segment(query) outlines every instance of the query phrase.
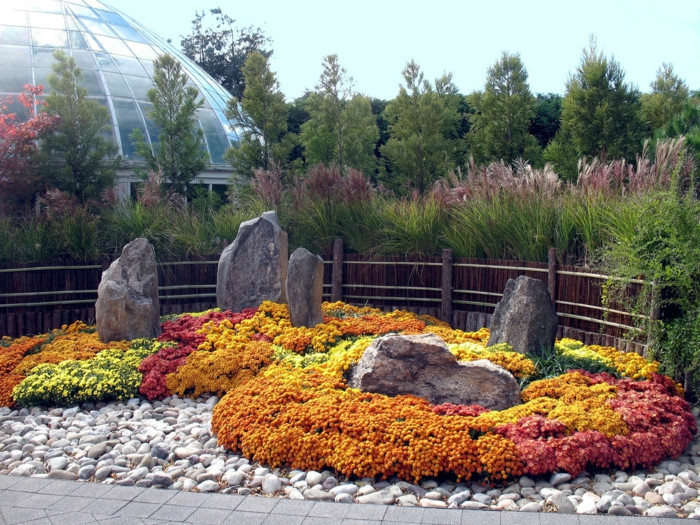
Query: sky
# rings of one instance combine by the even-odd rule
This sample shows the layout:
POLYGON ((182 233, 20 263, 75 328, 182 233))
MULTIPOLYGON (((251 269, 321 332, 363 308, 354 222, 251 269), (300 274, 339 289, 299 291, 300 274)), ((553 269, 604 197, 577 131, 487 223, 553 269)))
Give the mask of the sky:
POLYGON ((428 0, 355 0, 346 4, 323 0, 272 0, 239 2, 215 0, 211 3, 165 0, 103 0, 109 5, 130 16, 179 47, 182 36, 190 35, 195 12, 206 12, 204 23, 215 21, 208 9, 219 7, 241 27, 259 27, 271 41, 272 54, 270 65, 288 102, 297 98, 318 84, 324 57, 337 53, 339 63, 354 80, 354 91, 371 97, 389 100, 395 98, 403 82, 402 71, 411 59, 418 64, 426 79, 432 82, 446 73, 452 73, 455 84, 462 94, 483 90, 488 68, 494 65, 505 52, 519 55, 527 71, 530 90, 534 93, 565 93, 567 80, 579 66, 584 48, 588 47, 591 35, 596 39, 598 51, 618 62, 625 72, 625 82, 647 93, 662 63, 672 63, 675 72, 693 90, 700 90, 700 0, 589 0, 585 2, 526 0, 428 0))

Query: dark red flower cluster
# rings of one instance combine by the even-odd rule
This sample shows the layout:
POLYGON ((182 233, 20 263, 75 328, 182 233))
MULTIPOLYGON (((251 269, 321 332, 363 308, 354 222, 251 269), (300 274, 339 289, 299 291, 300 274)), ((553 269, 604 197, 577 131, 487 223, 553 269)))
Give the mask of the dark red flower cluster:
POLYGON ((205 339, 207 335, 197 333, 205 323, 212 322, 217 324, 224 320, 229 320, 234 326, 245 319, 250 319, 257 310, 248 308, 239 313, 228 311, 212 311, 200 316, 183 315, 172 321, 162 322, 162 332, 158 339, 160 341, 172 341, 177 342, 176 346, 162 349, 142 361, 138 370, 144 375, 139 392, 150 400, 159 399, 172 395, 166 385, 166 375, 174 372, 185 363, 187 356, 194 352, 205 339))
POLYGON ((431 408, 433 412, 439 415, 453 415, 469 417, 475 417, 486 412, 489 412, 490 410, 478 404, 460 405, 449 403, 442 403, 444 404, 434 405, 431 408))
POLYGON ((627 426, 627 435, 614 435, 609 437, 598 431, 590 430, 568 434, 564 424, 556 420, 551 420, 539 415, 528 416, 516 422, 497 426, 494 431, 513 441, 525 466, 524 472, 533 475, 545 474, 556 470, 565 471, 575 476, 589 468, 603 469, 614 467, 625 469, 646 468, 654 466, 667 457, 678 457, 692 440, 697 429, 696 422, 689 409, 689 405, 680 395, 676 384, 665 376, 655 374, 647 381, 637 381, 627 378, 618 379, 606 373, 594 374, 578 370, 578 372, 588 377, 592 384, 607 382, 617 388, 617 396, 608 402, 615 412, 619 413, 627 426))

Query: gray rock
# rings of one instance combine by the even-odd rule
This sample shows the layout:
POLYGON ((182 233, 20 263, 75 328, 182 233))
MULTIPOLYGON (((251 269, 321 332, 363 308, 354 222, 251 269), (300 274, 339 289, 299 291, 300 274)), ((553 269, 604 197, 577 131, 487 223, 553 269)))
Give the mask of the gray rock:
POLYGON ((556 487, 571 480, 571 474, 565 473, 555 473, 551 475, 549 482, 553 487, 556 487))
POLYGON ((197 485, 198 492, 217 492, 220 488, 219 484, 215 481, 211 480, 207 480, 197 485))
POLYGON ((305 480, 310 487, 317 485, 322 483, 323 479, 323 475, 319 472, 313 470, 308 472, 307 472, 305 480))
POLYGON ((320 501, 334 501, 336 496, 328 492, 318 489, 310 488, 303 491, 303 495, 305 499, 309 500, 320 501))
POLYGON ((220 256, 217 273, 217 306, 222 309, 228 309, 238 312, 246 308, 257 308, 263 301, 268 300, 282 303, 286 302, 285 285, 288 263, 288 247, 287 234, 281 229, 276 212, 268 211, 257 218, 241 223, 237 236, 233 243, 226 247, 220 256))
POLYGON ((556 508, 558 512, 562 513, 566 513, 570 514, 575 512, 575 508, 574 505, 563 492, 559 491, 551 495, 547 500, 550 503, 556 508))
POLYGON ((94 459, 100 458, 103 454, 104 455, 107 450, 108 443, 104 442, 91 445, 87 452, 87 457, 94 459))
POLYGON ((342 494, 347 494, 354 495, 360 489, 357 485, 353 483, 347 483, 339 485, 334 487, 329 490, 330 493, 335 495, 342 494))
POLYGON ((365 391, 389 395, 412 394, 426 399, 432 403, 479 404, 493 410, 502 410, 520 403, 520 388, 513 375, 503 368, 485 360, 459 363, 441 338, 433 334, 405 335, 389 334, 378 338, 367 348, 360 361, 352 370, 349 382, 350 386, 365 391))
POLYGON ((101 281, 98 287, 98 297, 95 307, 95 317, 99 339, 104 342, 142 338, 155 338, 161 333, 158 291, 158 277, 154 249, 146 238, 138 238, 126 245, 123 249, 120 257, 103 272, 101 281))
POLYGON ((419 505, 419 502, 415 495, 411 494, 409 494, 402 496, 398 497, 396 503, 400 506, 408 506, 413 507, 419 505))
POLYGON ((652 507, 645 512, 645 516, 651 517, 664 518, 677 518, 678 514, 677 510, 669 506, 664 505, 652 507))
POLYGON ((585 515, 593 514, 597 514, 598 510, 595 501, 591 500, 584 500, 576 506, 575 510, 576 514, 587 514, 585 515))
POLYGON ((273 494, 278 491, 281 490, 282 486, 281 482, 278 477, 273 474, 268 474, 263 477, 262 483, 262 492, 265 494, 273 494))
POLYGON ((223 476, 223 480, 231 487, 240 486, 243 482, 245 478, 245 473, 238 471, 229 471, 223 476))
POLYGON ((608 516, 609 515, 622 516, 632 516, 633 514, 630 510, 623 506, 611 506, 607 511, 608 516))
POLYGON ((157 486, 168 487, 172 485, 174 481, 172 477, 168 473, 164 472, 156 472, 152 474, 151 479, 152 483, 157 486))
POLYGON ((536 502, 529 502, 520 507, 520 511, 523 512, 539 512, 543 509, 542 508, 540 504, 536 502))
POLYGON ((396 496, 391 490, 387 489, 383 489, 375 492, 357 497, 357 502, 365 504, 372 504, 393 505, 396 500, 396 496))
POLYGON ((488 346, 492 346, 499 343, 507 343, 512 346, 514 351, 522 353, 532 353, 539 354, 544 350, 552 348, 554 344, 558 327, 558 320, 555 305, 546 286, 542 281, 524 276, 520 276, 516 279, 509 279, 506 284, 502 300, 497 305, 492 316, 490 336, 488 346))
POLYGON ((50 479, 65 480, 69 480, 73 481, 78 479, 80 477, 75 473, 64 470, 51 470, 48 475, 49 480, 50 479))
POLYGON ((424 498, 420 500, 420 506, 426 508, 447 508, 447 503, 441 500, 436 500, 424 498))
POLYGON ((304 248, 299 247, 293 252, 289 260, 286 281, 286 294, 289 310, 291 324, 295 327, 313 327, 323 322, 323 315, 321 309, 323 290, 323 260, 319 255, 314 255, 304 248))

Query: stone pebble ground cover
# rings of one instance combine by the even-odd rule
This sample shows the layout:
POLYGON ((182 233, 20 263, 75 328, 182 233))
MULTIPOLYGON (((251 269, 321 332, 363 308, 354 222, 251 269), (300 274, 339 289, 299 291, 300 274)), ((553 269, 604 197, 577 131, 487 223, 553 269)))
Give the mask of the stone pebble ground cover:
POLYGON ((678 513, 694 515, 696 476, 693 453, 681 457, 695 434, 696 420, 677 385, 657 372, 657 364, 607 347, 586 346, 571 340, 559 341, 557 351, 604 363, 610 372, 593 373, 581 371, 533 382, 523 390, 523 404, 500 412, 484 410, 478 406, 432 405, 412 396, 387 397, 346 388, 344 375, 376 336, 389 332, 418 333, 429 331, 441 336, 459 360, 487 358, 522 378, 534 373, 534 363, 504 346, 486 350, 487 330, 465 334, 432 319, 403 312, 383 313, 336 303, 324 305, 324 324, 311 329, 291 327, 285 306, 266 302, 258 309, 238 313, 213 311, 165 320, 160 340, 101 345, 89 327, 78 324, 44 336, 3 341, 0 362, 0 393, 4 405, 68 406, 82 402, 82 408, 3 409, 0 461, 4 473, 64 476, 125 484, 136 483, 187 489, 283 492, 292 497, 452 506, 571 510, 619 513, 678 513), (112 397, 133 398, 127 405, 105 405, 112 397), (624 474, 656 466, 658 472, 624 474), (191 401, 204 394, 208 402, 191 401))

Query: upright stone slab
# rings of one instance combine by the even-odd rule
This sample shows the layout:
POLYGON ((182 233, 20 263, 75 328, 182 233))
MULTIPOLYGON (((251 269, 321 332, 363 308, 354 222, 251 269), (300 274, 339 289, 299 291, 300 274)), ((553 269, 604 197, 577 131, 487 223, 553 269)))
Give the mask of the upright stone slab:
POLYGON ((99 339, 103 342, 157 337, 161 333, 158 288, 158 277, 154 249, 146 238, 138 238, 126 245, 123 249, 120 257, 112 263, 108 269, 104 271, 98 289, 98 298, 96 304, 96 322, 99 339))
POLYGON ((323 288, 323 259, 319 256, 313 254, 304 248, 297 248, 290 257, 286 282, 286 292, 291 324, 296 327, 312 327, 323 322, 323 317, 321 309, 323 288))
POLYGON ((257 218, 245 222, 240 225, 237 236, 233 243, 223 250, 219 260, 217 275, 217 306, 222 309, 232 310, 238 312, 246 308, 257 308, 263 301, 268 300, 282 303, 286 301, 285 288, 288 260, 288 251, 287 234, 281 229, 276 211, 267 211, 257 218))
POLYGON ((515 352, 539 354, 543 349, 553 348, 558 328, 558 320, 555 305, 546 286, 542 281, 524 276, 520 276, 516 280, 511 279, 507 282, 502 299, 495 308, 491 323, 491 334, 489 339, 488 346, 505 342, 512 346, 515 352))
POLYGON ((360 361, 350 372, 349 386, 365 391, 394 396, 402 394, 411 394, 426 399, 434 404, 449 403, 468 405, 477 404, 493 410, 502 410, 521 403, 519 384, 512 374, 503 368, 486 360, 467 362, 458 361, 441 338, 434 334, 403 335, 399 334, 390 334, 378 338, 366 349, 360 361))

